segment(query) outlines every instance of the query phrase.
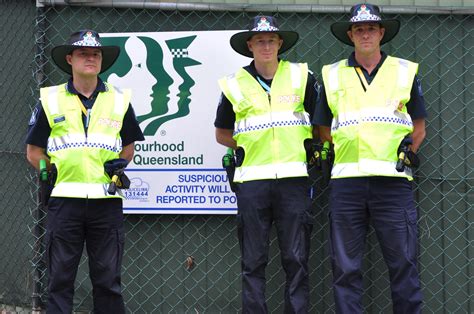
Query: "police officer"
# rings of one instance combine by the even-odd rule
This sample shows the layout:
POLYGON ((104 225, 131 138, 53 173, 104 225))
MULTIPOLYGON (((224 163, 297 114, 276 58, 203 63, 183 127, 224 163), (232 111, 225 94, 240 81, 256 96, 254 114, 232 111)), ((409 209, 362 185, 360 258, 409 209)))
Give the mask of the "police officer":
POLYGON ((361 268, 365 238, 370 223, 375 229, 389 273, 394 313, 420 313, 422 300, 417 263, 417 214, 412 188, 412 171, 408 166, 400 173, 396 169, 398 147, 407 135, 411 136, 410 156, 414 159, 416 153, 425 136, 425 123, 426 111, 419 81, 417 76, 418 64, 402 59, 389 56, 381 50, 380 46, 389 41, 398 33, 400 25, 398 20, 381 18, 379 7, 367 3, 355 5, 351 8, 349 21, 337 22, 331 25, 333 35, 347 45, 354 46, 354 51, 347 59, 322 67, 323 87, 313 123, 319 126, 321 139, 334 142, 335 158, 330 185, 329 217, 330 223, 330 248, 333 273, 333 288, 337 313, 362 313, 362 279, 361 268))
POLYGON ((52 59, 60 69, 71 75, 68 83, 40 89, 40 102, 33 112, 26 141, 28 161, 37 169, 41 159, 46 160, 49 169, 56 174, 55 184, 48 204, 46 242, 46 252, 49 279, 47 313, 72 313, 74 282, 85 242, 88 255, 90 276, 93 287, 94 313, 125 313, 121 289, 121 267, 124 245, 124 233, 121 195, 107 193, 113 171, 123 167, 133 158, 134 142, 144 140, 130 103, 130 90, 121 90, 101 80, 97 75, 112 66, 119 54, 119 47, 101 45, 99 34, 92 30, 82 30, 72 34, 66 44, 52 48, 52 59), (104 163, 110 172, 105 172, 104 163))
POLYGON ((268 262, 269 238, 272 223, 275 223, 283 268, 286 274, 285 297, 285 313, 307 313, 309 305, 308 261, 312 223, 310 212, 311 202, 304 145, 304 141, 312 138, 311 116, 316 101, 318 84, 305 63, 293 63, 279 59, 277 55, 293 47, 299 36, 295 31, 280 31, 274 16, 256 16, 251 20, 249 30, 234 34, 230 40, 231 47, 238 53, 254 59, 249 66, 239 69, 236 73, 221 79, 219 83, 222 93, 215 122, 217 142, 236 150, 237 162, 234 179, 237 184, 236 192, 238 207, 238 234, 241 252, 242 280, 242 305, 244 313, 268 313, 265 298, 265 268, 268 262))

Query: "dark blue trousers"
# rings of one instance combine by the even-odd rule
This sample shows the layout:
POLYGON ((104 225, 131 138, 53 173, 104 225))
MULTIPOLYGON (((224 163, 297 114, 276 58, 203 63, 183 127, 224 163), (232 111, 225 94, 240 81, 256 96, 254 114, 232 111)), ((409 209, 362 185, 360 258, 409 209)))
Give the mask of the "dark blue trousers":
POLYGON ((379 177, 355 178, 333 179, 330 184, 329 218, 330 222, 330 250, 333 272, 333 288, 337 313, 351 314, 362 313, 362 295, 363 291, 361 265, 363 257, 365 240, 369 225, 372 224, 379 242, 385 262, 388 267, 394 314, 421 313, 422 297, 417 266, 417 212, 415 206, 411 182, 403 178, 379 177))
POLYGON ((65 198, 51 198, 48 205, 46 244, 46 255, 49 275, 47 313, 71 313, 73 304, 74 284, 83 249, 85 242, 88 255, 90 277, 93 288, 94 313, 124 313, 125 309, 121 291, 121 267, 124 245, 124 237, 122 199, 87 199, 65 198))
POLYGON ((265 289, 266 285, 265 270, 268 262, 269 244, 270 233, 273 221, 275 223, 281 256, 281 262, 286 275, 286 280, 284 300, 285 304, 285 313, 307 313, 309 306, 309 294, 308 263, 310 244, 310 237, 313 223, 311 213, 311 201, 309 192, 310 186, 307 178, 287 178, 283 179, 250 181, 238 185, 236 194, 238 203, 238 233, 241 252, 242 280, 242 303, 243 313, 250 313, 255 314, 268 312, 265 297, 265 289))

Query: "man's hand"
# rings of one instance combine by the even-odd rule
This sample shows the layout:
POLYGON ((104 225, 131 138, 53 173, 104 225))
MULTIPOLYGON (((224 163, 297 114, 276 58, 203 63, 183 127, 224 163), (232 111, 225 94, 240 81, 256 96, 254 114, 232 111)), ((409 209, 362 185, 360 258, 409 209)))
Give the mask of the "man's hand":
POLYGON ((123 158, 118 158, 116 159, 110 160, 104 163, 104 168, 105 172, 109 175, 110 179, 117 171, 124 170, 128 164, 127 160, 123 158))
POLYGON ((117 188, 124 189, 128 189, 130 186, 130 181, 124 172, 125 169, 128 164, 127 160, 123 158, 116 159, 110 160, 104 163, 104 171, 108 174, 112 181, 110 185, 108 190, 109 194, 115 194, 117 188))

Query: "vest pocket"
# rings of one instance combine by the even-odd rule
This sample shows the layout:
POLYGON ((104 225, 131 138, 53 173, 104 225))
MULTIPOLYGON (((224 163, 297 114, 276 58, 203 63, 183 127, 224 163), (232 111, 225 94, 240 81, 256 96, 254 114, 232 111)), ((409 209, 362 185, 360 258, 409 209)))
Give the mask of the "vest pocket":
POLYGON ((245 158, 245 151, 243 147, 238 147, 236 151, 235 150, 236 163, 236 167, 240 167, 243 163, 245 158))
POLYGON ((52 131, 51 134, 54 132, 62 132, 57 134, 63 134, 70 130, 69 123, 69 122, 67 118, 67 115, 63 114, 53 117, 52 120, 53 124, 51 126, 52 131))

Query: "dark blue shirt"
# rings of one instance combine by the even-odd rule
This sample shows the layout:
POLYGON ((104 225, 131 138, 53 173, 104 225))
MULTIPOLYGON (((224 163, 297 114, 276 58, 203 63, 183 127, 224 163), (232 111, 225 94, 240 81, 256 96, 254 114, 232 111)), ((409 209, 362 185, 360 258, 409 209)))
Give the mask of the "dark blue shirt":
MULTIPOLYGON (((51 129, 40 100, 33 111, 30 119, 28 132, 25 143, 33 145, 43 148, 46 148, 51 129)), ((122 145, 126 146, 136 141, 144 141, 144 136, 139 126, 132 106, 130 104, 125 115, 120 132, 120 136, 122 140, 122 145)), ((67 83, 66 88, 68 92, 79 96, 79 98, 83 104, 87 109, 91 109, 99 93, 107 91, 107 87, 99 77, 96 89, 89 98, 81 94, 75 89, 71 78, 67 83)), ((86 117, 83 113, 83 122, 85 125, 86 117)))
MULTIPOLYGON (((412 120, 426 118, 427 114, 420 81, 417 75, 415 75, 410 94, 410 99, 406 105, 408 114, 409 114, 412 120)), ((331 127, 333 116, 328 104, 325 92, 324 86, 322 86, 319 95, 313 120, 312 119, 313 125, 318 125, 331 127)), ((380 61, 373 71, 369 74, 367 70, 357 63, 355 59, 355 54, 353 51, 348 60, 348 65, 352 67, 360 67, 368 84, 372 82, 386 58, 388 55, 382 52, 382 57, 380 61)))
MULTIPOLYGON (((214 124, 215 128, 230 129, 234 129, 235 119, 235 113, 231 103, 222 92, 219 102, 217 110, 216 118, 214 124)), ((319 84, 315 78, 312 73, 308 72, 308 77, 305 91, 304 104, 305 111, 310 114, 310 119, 313 120, 313 114, 315 110, 316 101, 318 93, 320 88, 319 84)), ((257 76, 267 85, 271 87, 272 80, 267 80, 262 77, 258 75, 258 73, 255 67, 254 61, 249 65, 243 68, 248 72, 257 80, 257 76)))

